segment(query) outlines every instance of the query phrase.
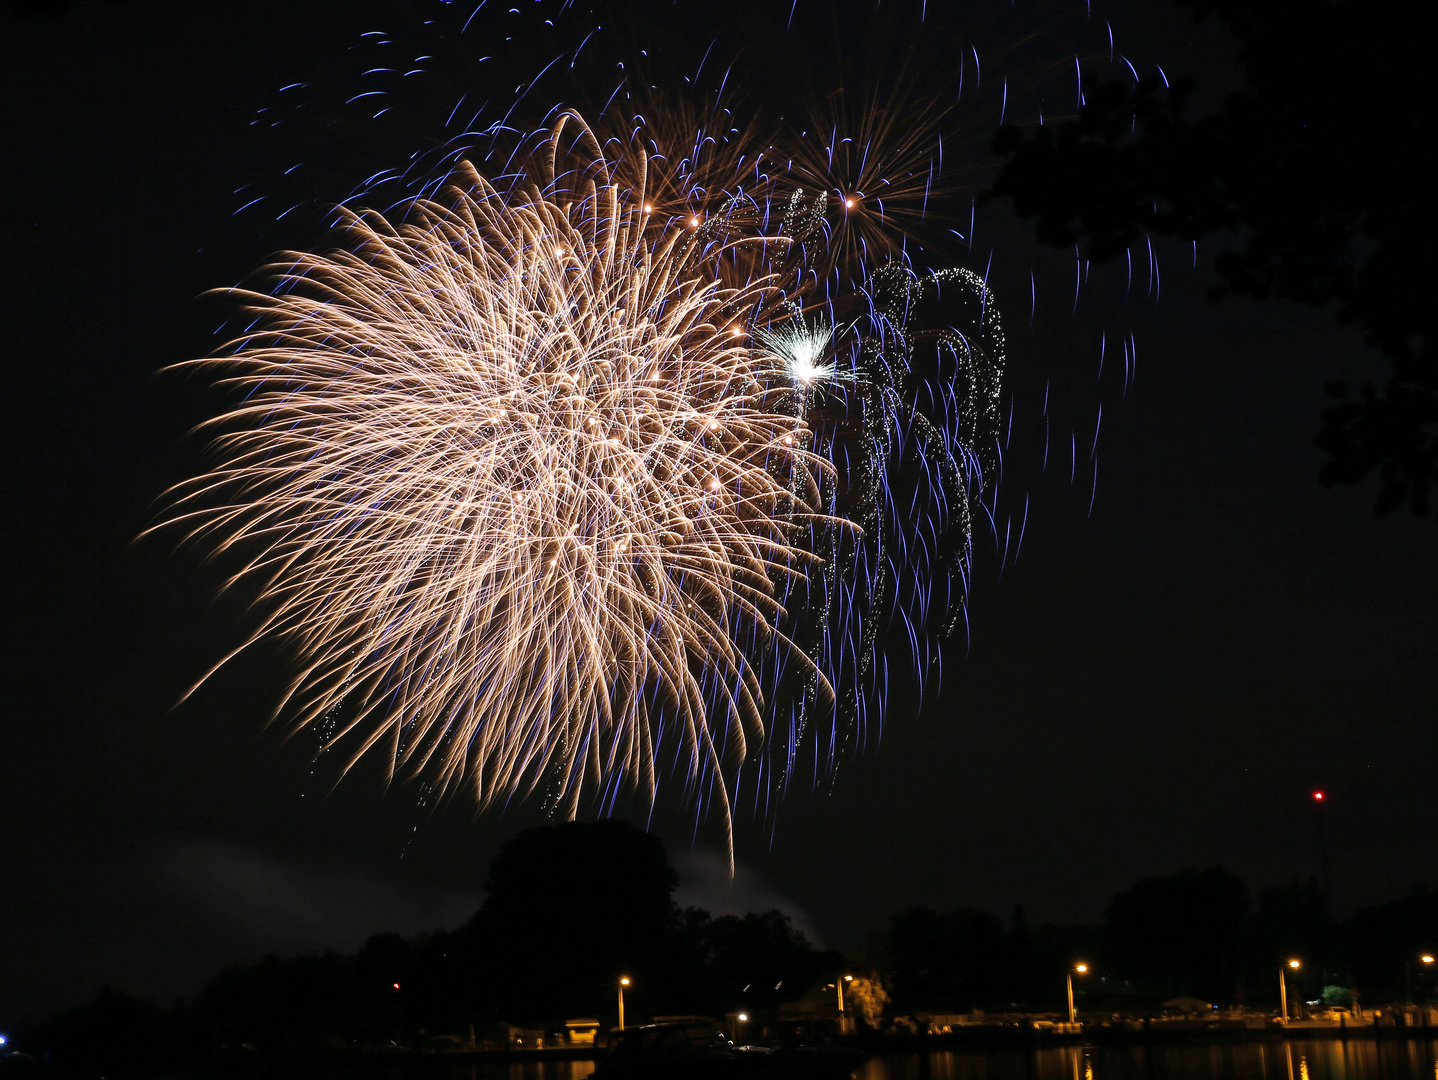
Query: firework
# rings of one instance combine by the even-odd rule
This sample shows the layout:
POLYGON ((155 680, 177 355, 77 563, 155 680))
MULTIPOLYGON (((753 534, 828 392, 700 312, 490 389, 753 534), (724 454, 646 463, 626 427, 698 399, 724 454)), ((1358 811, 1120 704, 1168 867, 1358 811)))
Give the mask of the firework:
MULTIPOLYGON (((769 358, 730 328, 766 301, 767 281, 736 291, 717 284, 706 264, 723 251, 682 227, 654 231, 642 203, 604 185, 565 207, 539 196, 500 195, 472 172, 395 225, 375 214, 347 216, 351 251, 291 257, 272 268, 276 292, 241 294, 259 322, 219 360, 205 361, 245 402, 219 421, 218 467, 180 493, 174 520, 190 524, 192 538, 238 551, 268 613, 254 636, 286 639, 301 661, 283 704, 300 728, 326 719, 353 758, 380 746, 392 768, 427 774, 444 790, 468 784, 482 805, 544 786, 564 814, 573 815, 585 790, 607 795, 626 782, 653 796, 663 742, 689 778, 731 771, 765 735, 766 689, 741 642, 777 651, 829 696, 826 676, 784 637, 783 592, 803 583, 817 559, 800 541, 816 520, 817 486, 830 467, 804 448, 804 433, 763 377, 769 358)), ((716 785, 726 815, 728 786, 716 785)))
POLYGON ((482 807, 541 792, 554 814, 573 818, 587 797, 602 810, 625 788, 654 800, 666 774, 728 822, 745 772, 756 801, 793 783, 805 754, 816 778, 864 741, 867 705, 885 690, 880 629, 896 618, 915 645, 936 623, 953 628, 969 575, 973 505, 990 477, 1003 343, 986 285, 967 271, 918 272, 905 250, 931 223, 943 107, 871 101, 856 120, 837 103, 814 131, 739 116, 723 99, 654 93, 613 101, 592 124, 570 109, 527 136, 501 125, 478 150, 392 216, 344 211, 345 251, 286 255, 269 269, 268 291, 236 291, 256 322, 218 358, 194 362, 243 402, 213 424, 214 469, 176 492, 169 520, 205 548, 232 552, 264 615, 248 641, 284 641, 297 668, 275 712, 296 730, 319 730, 322 750, 383 754, 391 775, 423 776, 442 793, 469 789, 482 807))

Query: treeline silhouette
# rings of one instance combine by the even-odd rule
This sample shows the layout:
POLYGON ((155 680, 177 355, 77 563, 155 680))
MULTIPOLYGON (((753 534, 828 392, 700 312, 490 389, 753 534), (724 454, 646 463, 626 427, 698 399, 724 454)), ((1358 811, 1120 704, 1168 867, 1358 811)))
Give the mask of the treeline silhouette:
POLYGON ((678 1014, 720 1015, 736 1008, 759 1012, 801 995, 823 973, 840 967, 841 954, 816 950, 778 911, 719 917, 672 902, 677 877, 659 840, 621 821, 540 827, 517 835, 492 860, 485 883, 487 897, 476 915, 462 927, 410 939, 388 933, 375 935, 354 955, 327 954, 232 965, 213 978, 193 1000, 162 1009, 107 988, 88 1004, 59 1014, 22 1040, 23 1048, 80 1067, 109 1067, 143 1061, 192 1061, 220 1055, 250 1054, 294 1060, 339 1050, 418 1044, 439 1034, 482 1035, 493 1020, 548 1027, 569 1018, 591 1017, 615 1024, 617 978, 628 975, 627 1017, 678 1014))
POLYGON ((1434 977, 1418 959, 1438 938, 1438 893, 1419 886, 1406 898, 1363 909, 1336 923, 1316 882, 1294 882, 1261 890, 1254 903, 1243 879, 1216 866, 1143 879, 1110 900, 1102 924, 1028 929, 1022 908, 1015 908, 1007 926, 991 913, 964 909, 941 915, 921 906, 893 917, 878 962, 892 980, 893 1008, 899 1012, 1060 1007, 1066 970, 1080 960, 1090 967, 1089 975, 1076 981, 1076 993, 1091 1004, 1142 1010, 1179 996, 1197 997, 1214 1004, 1264 1007, 1276 1004, 1278 968, 1292 958, 1303 966, 1288 973, 1291 992, 1308 1000, 1349 996, 1356 989, 1360 1002, 1369 1006, 1434 993, 1434 977))
POLYGON ((778 911, 719 917, 672 902, 677 877, 659 840, 619 821, 546 827, 521 833, 490 863, 485 903, 465 926, 410 939, 379 933, 353 955, 328 954, 233 965, 215 976, 193 1000, 162 1008, 107 988, 88 1004, 61 1013, 21 1039, 22 1048, 77 1067, 113 1068, 130 1064, 253 1056, 288 1060, 395 1045, 419 1046, 438 1035, 483 1036, 490 1022, 504 1021, 548 1029, 584 1015, 614 1024, 616 979, 628 975, 627 1019, 673 1014, 771 1013, 813 991, 843 972, 880 978, 891 993, 890 1016, 916 1012, 1046 1010, 1060 1007, 1065 970, 1081 959, 1093 969, 1076 987, 1088 1006, 1147 1009, 1177 995, 1262 1006, 1276 1000, 1277 967, 1294 956, 1304 964, 1289 982, 1296 995, 1315 999, 1325 986, 1359 990, 1365 1004, 1432 995, 1432 974, 1412 964, 1438 927, 1438 894, 1425 889, 1335 923, 1316 884, 1295 882, 1261 891, 1253 904, 1244 881, 1218 867, 1147 878, 1114 897, 1099 925, 1030 928, 1020 906, 1005 921, 986 911, 913 908, 894 916, 858 958, 818 950, 778 911))

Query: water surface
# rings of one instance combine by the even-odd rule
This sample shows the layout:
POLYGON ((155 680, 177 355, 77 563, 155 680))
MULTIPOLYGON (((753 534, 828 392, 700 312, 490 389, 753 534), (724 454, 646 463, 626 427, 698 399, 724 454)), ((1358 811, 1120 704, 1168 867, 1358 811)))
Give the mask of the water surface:
POLYGON ((1108 1048, 1079 1046, 990 1052, 948 1051, 877 1057, 867 1062, 855 1072, 856 1080, 1438 1080, 1438 1047, 1430 1040, 1364 1040, 1303 1041, 1179 1047, 1134 1047, 1108 1048))
MULTIPOLYGON (((1438 1080, 1438 1043, 1429 1039, 1395 1040, 1354 1039, 1173 1047, 1095 1047, 1075 1046, 1025 1050, 949 1051, 879 1055, 861 1064, 853 1073, 855 1080, 1438 1080)), ((538 1061, 452 1064, 432 1059, 426 1062, 295 1071, 278 1074, 286 1080, 588 1080, 596 1069, 593 1061, 538 1061)), ((153 1080, 215 1080, 214 1076, 168 1073, 153 1080)), ((259 1074, 225 1073, 234 1080, 259 1080, 259 1074)), ((276 1074, 267 1073, 263 1080, 278 1080, 276 1074)), ((689 1080, 677 1074, 671 1080, 689 1080)))

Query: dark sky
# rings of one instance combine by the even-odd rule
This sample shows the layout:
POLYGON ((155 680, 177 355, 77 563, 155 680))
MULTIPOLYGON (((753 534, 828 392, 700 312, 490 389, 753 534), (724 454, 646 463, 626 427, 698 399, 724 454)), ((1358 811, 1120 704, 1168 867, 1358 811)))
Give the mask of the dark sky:
MULTIPOLYGON (((1312 440, 1326 380, 1378 370, 1356 334, 1321 312, 1281 304, 1205 303, 1207 250, 1161 252, 1162 299, 1116 299, 1099 283, 1071 317, 1067 257, 1031 252, 1018 225, 991 213, 982 242, 1004 251, 1016 422, 1006 506, 1032 498, 1023 547, 1000 575, 992 543, 981 547, 969 647, 951 650, 941 695, 895 692, 882 742, 846 766, 832 791, 789 798, 774 824, 739 822, 735 884, 723 873, 717 827, 662 805, 653 822, 685 876, 682 899, 720 910, 779 905, 826 945, 852 948, 906 905, 1027 907, 1036 921, 1096 920, 1111 895, 1143 875, 1220 862, 1258 887, 1318 870, 1311 789, 1324 788, 1339 912, 1431 882, 1438 844, 1430 820, 1438 672, 1438 564, 1433 523, 1371 517, 1372 491, 1320 489, 1312 440), (1103 403, 1096 488, 1083 449, 1072 489, 1066 464, 1038 477, 1017 467, 1032 450, 1035 393, 1052 378, 1082 443, 1103 403), (1101 331, 1134 333, 1140 359, 1131 390, 1096 372, 1094 342, 1101 331), (1033 264, 1042 287, 1031 330, 1026 270, 1033 264)), ((227 960, 357 945, 372 932, 457 926, 478 905, 486 861, 506 838, 541 819, 532 808, 478 819, 462 803, 428 810, 363 767, 335 788, 304 745, 261 729, 275 674, 265 655, 225 672, 182 709, 169 707, 237 639, 237 610, 210 602, 211 580, 159 544, 130 545, 159 493, 197 466, 185 429, 216 403, 157 369, 213 349, 226 308, 198 294, 236 281, 280 243, 324 242, 257 226, 236 188, 280 174, 291 150, 249 123, 288 83, 343 71, 378 4, 260 0, 235 5, 81 0, 61 19, 0 17, 6 167, 0 177, 5 369, 5 712, 0 734, 0 1023, 84 998, 103 982, 159 998, 192 992, 227 960)), ((1220 86, 1233 72, 1216 30, 1195 37, 1184 16, 1135 2, 1112 15, 1121 48, 1220 86)))

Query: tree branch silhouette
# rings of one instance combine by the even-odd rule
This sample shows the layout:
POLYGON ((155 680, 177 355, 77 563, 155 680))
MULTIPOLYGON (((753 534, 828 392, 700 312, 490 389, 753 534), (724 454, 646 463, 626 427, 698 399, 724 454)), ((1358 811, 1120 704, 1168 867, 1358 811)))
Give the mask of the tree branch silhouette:
POLYGON ((1340 322, 1356 322, 1389 363, 1387 382, 1354 388, 1334 382, 1315 443, 1329 455, 1318 477, 1326 486, 1378 477, 1377 514, 1406 505, 1417 516, 1427 515, 1438 478, 1438 365, 1432 352, 1434 307, 1427 296, 1435 221, 1426 156, 1432 129, 1432 94, 1425 84, 1421 39, 1398 4, 1306 3, 1286 0, 1175 0, 1200 20, 1216 15, 1240 42, 1239 63, 1248 85, 1213 113, 1191 120, 1184 109, 1194 81, 1087 79, 1079 117, 1054 125, 1000 128, 992 146, 1006 161, 985 200, 1010 198, 1018 215, 1035 219, 1038 240, 1057 247, 1077 247, 1092 261, 1110 260, 1147 236, 1196 240, 1217 233, 1233 234, 1234 244, 1213 262, 1222 281, 1211 294, 1289 299, 1334 309, 1340 322))

